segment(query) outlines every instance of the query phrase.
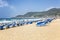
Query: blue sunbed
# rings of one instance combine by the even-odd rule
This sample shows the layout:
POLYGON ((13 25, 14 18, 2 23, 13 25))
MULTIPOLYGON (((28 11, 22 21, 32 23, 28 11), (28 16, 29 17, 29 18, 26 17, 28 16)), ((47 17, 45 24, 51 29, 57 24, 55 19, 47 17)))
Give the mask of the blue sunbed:
POLYGON ((0 25, 0 30, 3 30, 4 28, 3 29, 4 25, 2 25, 1 27, 0 25))
POLYGON ((45 26, 47 24, 44 22, 39 22, 35 25, 40 26, 45 26))

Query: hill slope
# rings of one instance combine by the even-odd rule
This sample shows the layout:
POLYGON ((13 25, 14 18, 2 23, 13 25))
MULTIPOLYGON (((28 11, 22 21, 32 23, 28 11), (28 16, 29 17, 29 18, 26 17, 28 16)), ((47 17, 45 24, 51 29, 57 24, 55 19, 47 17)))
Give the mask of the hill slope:
POLYGON ((15 17, 42 17, 51 16, 55 16, 56 18, 57 15, 60 16, 60 8, 53 8, 47 11, 37 12, 27 12, 26 14, 22 15, 18 15, 15 17))

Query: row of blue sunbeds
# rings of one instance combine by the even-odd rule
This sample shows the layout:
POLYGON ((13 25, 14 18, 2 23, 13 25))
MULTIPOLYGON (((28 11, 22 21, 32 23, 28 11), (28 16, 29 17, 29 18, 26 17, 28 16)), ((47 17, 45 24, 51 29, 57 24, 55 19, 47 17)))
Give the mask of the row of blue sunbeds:
POLYGON ((17 22, 19 23, 14 22, 10 23, 6 23, 2 25, 0 25, 0 30, 1 30, 14 27, 21 26, 25 24, 32 24, 33 22, 34 21, 31 21, 27 22, 17 22))
POLYGON ((47 19, 43 21, 37 22, 37 24, 35 24, 39 27, 40 26, 47 26, 45 25, 49 23, 54 19, 49 18, 51 19, 47 19))
POLYGON ((39 26, 44 26, 48 23, 49 23, 54 19, 47 19, 43 21, 38 20, 34 21, 22 22, 15 23, 17 22, 7 23, 0 26, 0 30, 1 30, 14 27, 21 26, 25 24, 33 24, 31 23, 36 22, 36 25, 39 26), (39 21, 39 22, 38 23, 38 21, 39 21))

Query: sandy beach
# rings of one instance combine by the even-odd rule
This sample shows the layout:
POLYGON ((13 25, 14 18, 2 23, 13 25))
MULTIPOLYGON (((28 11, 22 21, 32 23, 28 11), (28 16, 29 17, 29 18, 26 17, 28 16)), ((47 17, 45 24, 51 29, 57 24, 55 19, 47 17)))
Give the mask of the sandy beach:
POLYGON ((53 20, 51 23, 47 24, 47 26, 38 27, 37 28, 36 23, 26 25, 12 28, 3 30, 0 30, 0 40, 60 40, 60 19, 55 19, 57 20, 53 20))

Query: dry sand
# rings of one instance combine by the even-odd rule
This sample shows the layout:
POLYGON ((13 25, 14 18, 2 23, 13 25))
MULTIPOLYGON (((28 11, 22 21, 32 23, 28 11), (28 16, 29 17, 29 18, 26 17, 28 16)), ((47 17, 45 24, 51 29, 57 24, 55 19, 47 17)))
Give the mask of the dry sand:
POLYGON ((60 40, 60 19, 55 19, 57 20, 54 20, 46 26, 41 27, 37 27, 35 23, 31 24, 18 27, 8 29, 2 30, 0 30, 0 40, 60 40))

